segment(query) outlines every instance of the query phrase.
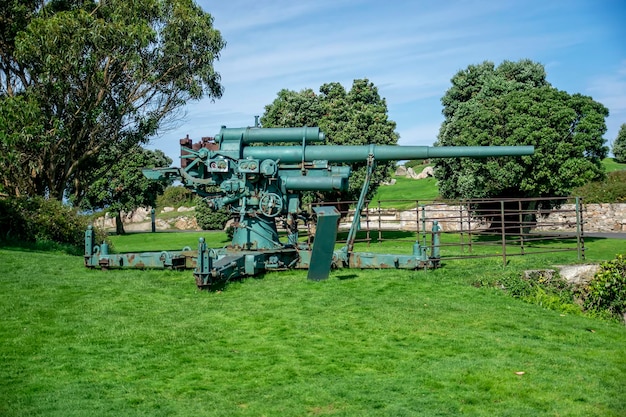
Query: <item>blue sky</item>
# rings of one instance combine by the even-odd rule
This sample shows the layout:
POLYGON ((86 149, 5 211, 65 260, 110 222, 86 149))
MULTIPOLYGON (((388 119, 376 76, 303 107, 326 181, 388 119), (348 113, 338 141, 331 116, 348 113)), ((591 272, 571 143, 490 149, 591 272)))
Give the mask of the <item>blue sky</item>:
POLYGON ((609 145, 615 138, 621 124, 626 123, 626 0, 620 0, 454 0, 424 1, 328 0, 220 1, 196 0, 213 17, 215 29, 220 30, 227 44, 215 66, 221 77, 225 92, 221 99, 188 103, 176 123, 153 139, 150 147, 163 150, 178 164, 179 149, 178 140, 188 135, 196 142, 203 136, 214 136, 222 126, 240 127, 253 125, 255 115, 263 115, 264 106, 273 102, 281 88, 297 91, 307 88, 317 91, 323 83, 340 82, 348 90, 354 79, 367 78, 378 87, 380 95, 386 99, 390 118, 396 122, 401 145, 433 145, 442 120, 440 99, 448 88, 455 73, 469 65, 489 61, 499 64, 504 60, 516 61, 527 58, 545 65, 548 81, 555 87, 571 94, 578 93, 590 96, 610 109, 605 137, 609 145))

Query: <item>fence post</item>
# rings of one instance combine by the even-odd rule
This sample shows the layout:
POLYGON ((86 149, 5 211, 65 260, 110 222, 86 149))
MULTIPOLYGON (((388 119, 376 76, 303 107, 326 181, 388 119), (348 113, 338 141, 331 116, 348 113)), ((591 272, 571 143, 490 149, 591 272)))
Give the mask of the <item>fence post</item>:
POLYGON ((464 218, 463 213, 463 205, 459 203, 459 222, 460 236, 461 250, 463 254, 465 252, 464 231, 463 222, 464 218))
POLYGON ((468 224, 468 237, 469 249, 469 253, 472 253, 473 251, 472 229, 471 220, 471 204, 472 203, 468 202, 466 207, 468 224))
POLYGON ((520 245, 521 254, 522 256, 525 254, 524 251, 524 214, 522 208, 522 203, 520 199, 518 202, 519 219, 520 245))
POLYGON ((380 198, 378 201, 378 208, 377 206, 378 214, 378 244, 380 245, 382 241, 382 222, 381 215, 382 217, 381 209, 380 198))
POLYGON ((577 244, 578 260, 585 260, 584 248, 583 225, 581 205, 582 205, 581 197, 576 197, 575 200, 576 219, 577 229, 577 244))
POLYGON ((506 266, 506 241, 505 222, 504 218, 505 220, 504 200, 500 201, 501 208, 500 212, 501 216, 501 232, 502 246, 503 266, 506 266))

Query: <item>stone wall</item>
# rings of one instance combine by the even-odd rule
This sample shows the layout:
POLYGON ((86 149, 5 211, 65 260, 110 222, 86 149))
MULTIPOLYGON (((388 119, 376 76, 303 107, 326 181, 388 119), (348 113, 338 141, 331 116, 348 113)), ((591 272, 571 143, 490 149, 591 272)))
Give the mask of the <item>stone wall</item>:
MULTIPOLYGON (((584 204, 582 214, 584 223, 583 228, 584 232, 626 232, 626 204, 620 203, 606 203, 604 204, 584 204)), ((562 206, 560 210, 556 210, 546 218, 541 220, 536 230, 549 231, 555 230, 564 231, 576 231, 575 205, 567 204, 562 206), (560 225, 558 229, 554 228, 551 224, 555 224, 560 225)))
MULTIPOLYGON (((165 207, 159 212, 164 213, 169 213, 176 212, 177 216, 172 216, 165 219, 155 218, 155 228, 158 230, 170 230, 174 229, 181 230, 200 230, 194 214, 188 214, 196 209, 193 207, 181 207, 177 209, 170 207, 165 207)), ((147 231, 151 230, 151 208, 139 208, 129 213, 122 213, 122 220, 126 231, 147 231)), ((104 216, 99 218, 94 221, 95 226, 103 228, 107 230, 115 230, 115 217, 110 217, 108 213, 104 216)))

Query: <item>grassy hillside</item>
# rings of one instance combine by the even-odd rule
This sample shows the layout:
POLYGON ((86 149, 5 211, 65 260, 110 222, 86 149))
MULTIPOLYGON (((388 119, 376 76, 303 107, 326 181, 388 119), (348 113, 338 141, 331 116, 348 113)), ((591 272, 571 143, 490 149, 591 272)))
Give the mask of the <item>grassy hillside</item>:
MULTIPOLYGON (((437 182, 434 178, 429 178, 421 180, 415 180, 402 177, 395 177, 397 182, 393 185, 383 185, 379 187, 374 197, 372 198, 373 204, 377 204, 377 200, 416 200, 429 201, 439 197, 437 182)), ((626 170, 626 164, 619 164, 611 158, 604 158, 603 164, 607 173, 617 171, 626 170)), ((415 206, 414 202, 392 203, 386 202, 380 206, 386 208, 394 207, 400 209, 410 208, 415 206)))
POLYGON ((396 183, 392 185, 383 185, 379 186, 375 195, 372 200, 372 205, 377 206, 379 200, 383 201, 380 207, 387 208, 392 207, 402 209, 411 207, 415 207, 415 201, 393 202, 393 200, 408 200, 431 201, 439 196, 439 192, 437 186, 437 181, 432 177, 420 180, 416 180, 403 177, 396 177, 396 183))
MULTIPOLYGON (((275 273, 229 285, 223 292, 197 292, 190 272, 111 270, 85 270, 81 256, 0 247, 0 416, 415 416, 469 415, 484 416, 626 416, 626 328, 619 324, 546 309, 508 297, 497 289, 469 285, 477 280, 490 279, 527 268, 575 262, 575 253, 512 258, 504 270, 500 258, 449 263, 435 271, 336 271, 325 282, 308 282, 304 271, 275 273)), ((116 236, 115 246, 124 251, 193 245, 198 237, 193 233, 116 236)), ((618 250, 623 241, 588 239, 588 259, 608 259, 618 250)), ((219 233, 208 235, 209 244, 218 245, 225 237, 219 233)))
POLYGON ((622 164, 615 162, 613 158, 605 158, 602 162, 604 166, 607 173, 616 171, 625 170, 626 170, 626 164, 622 164))

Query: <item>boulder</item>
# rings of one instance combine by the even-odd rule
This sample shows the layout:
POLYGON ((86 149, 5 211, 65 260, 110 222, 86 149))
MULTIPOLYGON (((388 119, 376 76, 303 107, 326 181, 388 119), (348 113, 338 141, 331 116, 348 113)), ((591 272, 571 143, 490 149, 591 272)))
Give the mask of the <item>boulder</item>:
POLYGON ((398 166, 395 172, 395 176, 406 176, 407 174, 407 168, 403 165, 399 166, 398 166))
POLYGON ((417 179, 418 174, 412 169, 414 168, 409 167, 407 170, 407 172, 406 177, 408 178, 417 179))
POLYGON ((588 283, 594 278, 595 274, 599 271, 600 267, 598 264, 584 264, 580 265, 572 265, 558 266, 560 276, 564 279, 569 283, 577 286, 584 285, 588 283))

